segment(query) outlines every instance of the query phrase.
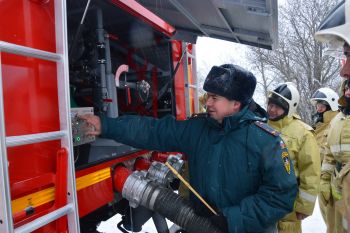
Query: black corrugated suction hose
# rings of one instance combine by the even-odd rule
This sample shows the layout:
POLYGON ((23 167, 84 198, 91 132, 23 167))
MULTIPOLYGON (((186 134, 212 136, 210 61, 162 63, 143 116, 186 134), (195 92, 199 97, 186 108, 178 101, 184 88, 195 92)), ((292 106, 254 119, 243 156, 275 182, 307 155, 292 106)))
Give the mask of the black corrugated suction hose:
MULTIPOLYGON (((171 190, 157 187, 157 192, 150 192, 156 195, 156 196, 153 206, 153 210, 163 216, 185 229, 189 233, 222 233, 217 227, 213 225, 209 218, 206 218, 196 215, 193 209, 187 201, 183 199, 178 195, 171 190)), ((148 203, 152 203, 151 196, 155 197, 154 195, 149 195, 148 197, 150 201, 148 203)))

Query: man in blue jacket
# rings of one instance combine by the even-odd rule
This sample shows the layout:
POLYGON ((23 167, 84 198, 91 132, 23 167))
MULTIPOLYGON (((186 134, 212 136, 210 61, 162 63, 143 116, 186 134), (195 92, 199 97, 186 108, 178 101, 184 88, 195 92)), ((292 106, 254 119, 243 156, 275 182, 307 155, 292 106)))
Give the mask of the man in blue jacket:
MULTIPOLYGON (((266 232, 280 219, 292 210, 297 191, 297 184, 292 165, 285 145, 278 133, 264 123, 264 111, 252 99, 256 84, 256 79, 253 74, 236 65, 227 64, 219 67, 214 65, 206 78, 203 89, 209 94, 206 102, 207 110, 207 115, 202 115, 183 121, 177 121, 171 116, 160 119, 137 116, 124 116, 113 119, 87 115, 82 117, 96 128, 91 134, 114 139, 119 142, 137 147, 151 150, 184 152, 188 156, 190 183, 201 195, 205 199, 221 213, 220 217, 215 216, 216 222, 220 222, 223 232, 237 233, 252 232, 258 233, 266 232)), ((191 201, 194 206, 200 206, 199 200, 191 196, 191 201)))

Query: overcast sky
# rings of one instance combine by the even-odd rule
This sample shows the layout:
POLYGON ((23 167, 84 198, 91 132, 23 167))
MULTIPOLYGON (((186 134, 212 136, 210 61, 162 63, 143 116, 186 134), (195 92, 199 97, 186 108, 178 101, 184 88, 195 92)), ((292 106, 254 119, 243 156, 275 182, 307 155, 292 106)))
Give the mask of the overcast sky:
MULTIPOLYGON (((239 65, 248 70, 250 70, 250 66, 247 61, 245 54, 249 46, 232 42, 216 39, 205 37, 199 37, 197 40, 196 47, 197 69, 197 76, 202 79, 199 83, 200 90, 202 88, 203 80, 213 65, 221 65, 227 63, 231 63, 239 65)), ((254 99, 263 107, 265 107, 264 99, 265 98, 261 96, 259 87, 257 87, 257 91, 255 92, 254 99)), ((260 75, 253 72, 258 79, 260 75)))

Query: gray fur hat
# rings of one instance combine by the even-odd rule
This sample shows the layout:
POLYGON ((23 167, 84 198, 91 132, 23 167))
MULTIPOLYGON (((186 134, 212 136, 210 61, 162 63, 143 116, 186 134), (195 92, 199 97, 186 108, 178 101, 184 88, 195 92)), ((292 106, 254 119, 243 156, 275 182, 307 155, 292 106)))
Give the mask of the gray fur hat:
POLYGON ((252 73, 237 65, 229 64, 225 64, 220 66, 213 66, 208 74, 204 83, 203 88, 206 92, 208 92, 222 96, 230 100, 235 100, 241 102, 243 106, 249 103, 252 99, 253 94, 255 90, 256 84, 256 78, 252 73))

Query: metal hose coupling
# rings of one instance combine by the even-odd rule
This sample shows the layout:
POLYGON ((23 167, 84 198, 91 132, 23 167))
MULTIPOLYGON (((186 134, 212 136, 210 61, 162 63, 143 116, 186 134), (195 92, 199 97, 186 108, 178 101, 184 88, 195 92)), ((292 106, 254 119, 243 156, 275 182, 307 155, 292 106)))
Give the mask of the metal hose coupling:
POLYGON ((130 201, 130 206, 135 208, 139 205, 143 206, 160 214, 181 227, 190 233, 222 233, 217 227, 213 225, 209 218, 206 218, 196 215, 193 209, 188 202, 172 191, 172 190, 162 187, 151 181, 146 177, 146 173, 141 171, 137 171, 128 177, 123 188, 122 195, 125 198, 130 201))
MULTIPOLYGON (((174 175, 164 163, 162 163, 154 161, 148 170, 146 177, 158 184, 165 187, 168 187, 171 182, 176 178, 174 175)), ((180 173, 183 167, 184 163, 185 162, 181 159, 181 155, 171 155, 167 158, 167 162, 176 170, 180 173)))

